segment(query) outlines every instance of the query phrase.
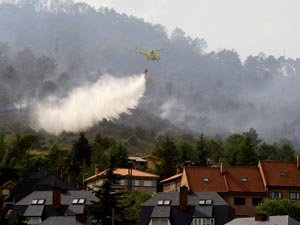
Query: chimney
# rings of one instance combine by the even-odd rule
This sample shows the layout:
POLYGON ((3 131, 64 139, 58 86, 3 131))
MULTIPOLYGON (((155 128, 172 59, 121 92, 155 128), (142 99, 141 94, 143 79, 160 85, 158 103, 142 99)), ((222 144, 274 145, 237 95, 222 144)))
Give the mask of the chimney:
POLYGON ((95 165, 95 175, 99 174, 100 172, 100 167, 95 165))
POLYGON ((298 153, 297 156, 297 169, 300 169, 300 157, 298 153))
POLYGON ((220 174, 223 175, 226 173, 226 167, 227 166, 223 165, 223 163, 221 163, 220 168, 220 174))
POLYGON ((54 209, 59 209, 61 205, 61 188, 57 186, 53 186, 52 197, 52 205, 54 209))
POLYGON ((187 210, 188 204, 188 188, 185 186, 184 186, 180 187, 179 197, 180 209, 180 210, 185 211, 187 210))
POLYGON ((268 220, 268 216, 265 214, 256 214, 255 217, 255 221, 267 221, 268 220))

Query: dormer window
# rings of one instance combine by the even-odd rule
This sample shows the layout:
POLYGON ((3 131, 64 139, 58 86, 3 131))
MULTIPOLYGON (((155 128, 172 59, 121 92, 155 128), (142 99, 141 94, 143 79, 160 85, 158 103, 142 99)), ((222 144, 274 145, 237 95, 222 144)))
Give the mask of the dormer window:
POLYGON ((77 199, 79 198, 76 198, 72 200, 72 204, 76 204, 80 205, 85 203, 85 199, 83 198, 77 199))
POLYGON ((45 201, 45 199, 39 199, 37 203, 39 205, 43 205, 45 201))
POLYGON ((205 205, 205 200, 200 200, 199 203, 199 205, 205 205))
POLYGON ((78 204, 84 204, 85 203, 85 199, 79 199, 78 202, 78 204))
POLYGON ((208 177, 204 177, 203 180, 204 183, 209 183, 210 182, 210 178, 208 177))
POLYGON ((37 205, 38 201, 39 200, 35 199, 33 200, 32 200, 31 204, 33 205, 37 205))
POLYGON ((160 206, 164 204, 164 201, 162 200, 158 200, 157 205, 161 205, 160 206))
POLYGON ((171 200, 164 200, 163 206, 164 205, 170 205, 171 204, 171 200))
POLYGON ((281 177, 286 177, 287 175, 288 174, 284 171, 280 171, 279 173, 281 177))
POLYGON ((212 205, 213 201, 212 199, 200 199, 199 201, 199 205, 202 206, 208 205, 212 205))
POLYGON ((43 205, 45 203, 45 199, 33 199, 31 203, 31 205, 43 205))
POLYGON ((241 180, 242 183, 247 183, 248 181, 248 177, 242 177, 241 180))
POLYGON ((162 206, 169 206, 171 204, 171 200, 167 199, 168 200, 158 200, 157 205, 162 206))
POLYGON ((205 205, 212 205, 212 199, 208 199, 206 200, 205 201, 205 205))

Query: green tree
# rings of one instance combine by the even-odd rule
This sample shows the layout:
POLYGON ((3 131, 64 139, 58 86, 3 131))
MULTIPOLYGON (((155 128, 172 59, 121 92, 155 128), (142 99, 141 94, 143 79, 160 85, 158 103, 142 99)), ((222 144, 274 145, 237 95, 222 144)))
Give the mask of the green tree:
POLYGON ((196 160, 197 165, 202 166, 207 166, 207 161, 209 154, 207 146, 206 140, 203 134, 201 134, 199 139, 197 141, 195 145, 195 150, 194 150, 196 155, 197 161, 196 160))
POLYGON ((154 147, 154 155, 155 155, 162 160, 162 164, 159 166, 158 171, 157 171, 161 178, 162 179, 172 176, 176 171, 176 162, 177 150, 174 141, 168 134, 164 136, 159 138, 154 147))
POLYGON ((119 192, 115 189, 115 185, 117 185, 119 181, 119 176, 113 173, 113 167, 106 170, 105 178, 104 178, 102 186, 100 186, 98 191, 95 192, 96 197, 100 200, 91 203, 93 204, 87 207, 90 213, 90 218, 91 224, 96 225, 111 225, 113 219, 115 225, 121 224, 121 219, 117 216, 123 214, 123 208, 119 207, 119 202, 122 196, 121 192, 119 192))
POLYGON ((268 144, 264 142, 257 148, 257 156, 259 160, 274 160, 278 159, 278 149, 277 145, 273 144, 268 144))
POLYGON ((81 165, 85 163, 88 167, 90 165, 91 153, 91 147, 88 140, 83 132, 80 132, 80 136, 79 137, 73 144, 72 150, 73 154, 73 164, 81 165))
POLYGON ((235 166, 236 164, 237 159, 237 154, 239 150, 239 145, 242 139, 242 135, 238 134, 230 134, 232 135, 228 136, 224 143, 225 161, 226 161, 230 164, 228 165, 235 166))
POLYGON ((140 192, 132 191, 123 195, 119 202, 119 207, 124 208, 123 215, 122 214, 123 221, 122 219, 122 224, 127 225, 137 225, 138 223, 140 209, 141 204, 143 203, 150 198, 151 198, 151 195, 146 193, 140 192))
POLYGON ((193 147, 190 143, 183 139, 181 139, 176 142, 176 148, 178 153, 176 159, 177 162, 179 163, 183 163, 187 161, 195 161, 195 153, 193 147))
POLYGON ((127 167, 128 163, 128 154, 127 150, 123 145, 119 143, 114 143, 109 150, 108 161, 109 159, 109 167, 114 167, 112 168, 121 167, 127 167))
POLYGON ((94 141, 92 148, 92 154, 91 158, 92 164, 96 165, 103 169, 108 168, 109 166, 109 160, 108 153, 108 149, 115 144, 115 140, 111 138, 105 137, 103 137, 99 134, 97 134, 94 141))
POLYGON ((288 215, 298 220, 300 220, 300 208, 298 207, 296 202, 288 199, 269 199, 267 200, 263 200, 256 208, 256 212, 260 214, 265 214, 269 216, 278 215, 288 215))
POLYGON ((246 135, 244 135, 240 144, 239 145, 238 151, 236 157, 236 165, 241 166, 249 166, 256 165, 258 161, 256 154, 255 147, 253 142, 250 136, 246 135))

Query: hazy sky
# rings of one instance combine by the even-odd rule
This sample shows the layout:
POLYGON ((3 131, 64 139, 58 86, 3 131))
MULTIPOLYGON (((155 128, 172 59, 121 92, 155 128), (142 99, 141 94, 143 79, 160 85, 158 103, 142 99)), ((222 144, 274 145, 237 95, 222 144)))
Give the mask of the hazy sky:
POLYGON ((295 58, 300 57, 300 29, 299 25, 300 17, 300 0, 196 0, 93 0, 81 0, 96 7, 105 6, 110 8, 114 8, 117 12, 135 16, 141 18, 148 22, 161 24, 166 27, 169 32, 178 27, 185 31, 188 36, 203 38, 208 42, 208 50, 216 50, 224 48, 229 49, 235 49, 243 58, 249 54, 256 55, 260 52, 277 56, 284 55, 287 57, 295 58))

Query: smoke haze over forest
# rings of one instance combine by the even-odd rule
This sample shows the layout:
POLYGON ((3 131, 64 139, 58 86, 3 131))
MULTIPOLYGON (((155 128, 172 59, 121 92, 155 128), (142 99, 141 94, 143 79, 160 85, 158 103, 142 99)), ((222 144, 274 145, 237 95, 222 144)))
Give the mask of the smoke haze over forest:
MULTIPOLYGON (((224 49, 207 53, 205 49, 209 40, 188 37, 180 28, 175 29, 169 37, 163 25, 147 23, 140 19, 113 11, 106 8, 95 9, 85 4, 72 4, 71 0, 63 3, 56 1, 31 1, 33 5, 23 4, 27 1, 18 1, 18 5, 0 4, 0 110, 20 110, 31 111, 37 102, 70 98, 70 90, 84 86, 92 86, 105 74, 110 74, 117 78, 128 77, 134 74, 141 74, 145 67, 149 69, 144 96, 137 107, 154 116, 169 120, 177 126, 197 132, 212 135, 244 131, 252 127, 265 139, 271 141, 286 137, 299 146, 300 126, 300 88, 300 60, 263 54, 248 57, 242 62, 237 51, 224 49), (134 48, 149 49, 164 48, 159 62, 147 61, 143 56, 135 54, 134 48)), ((136 107, 135 102, 127 108, 136 107)), ((142 96, 138 94, 133 98, 138 99, 142 96)))

